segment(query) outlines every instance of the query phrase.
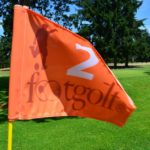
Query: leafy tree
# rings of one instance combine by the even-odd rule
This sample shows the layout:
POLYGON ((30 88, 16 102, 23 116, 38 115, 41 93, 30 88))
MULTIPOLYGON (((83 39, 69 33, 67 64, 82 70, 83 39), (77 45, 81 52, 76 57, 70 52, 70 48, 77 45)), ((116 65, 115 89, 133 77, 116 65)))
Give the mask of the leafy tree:
POLYGON ((11 43, 8 43, 8 40, 7 42, 5 38, 0 38, 0 68, 3 67, 8 67, 9 66, 9 62, 8 58, 9 54, 5 49, 9 49, 7 48, 11 45, 8 45, 11 43))
POLYGON ((9 54, 5 56, 7 56, 7 59, 9 59, 11 46, 12 37, 13 21, 13 8, 15 4, 17 4, 29 6, 29 8, 34 10, 47 17, 64 26, 70 28, 72 27, 68 13, 70 10, 70 4, 71 4, 70 0, 60 0, 62 1, 54 0, 29 0, 31 1, 25 0, 3 0, 5 1, 0 1, 0 18, 1 16, 3 20, 3 24, 4 34, 2 37, 2 41, 4 41, 0 44, 3 44, 3 49, 0 50, 6 51, 2 54, 6 53, 9 54))
POLYGON ((137 48, 135 52, 136 52, 134 56, 135 60, 141 62, 146 62, 150 61, 150 34, 146 31, 148 30, 141 30, 141 33, 140 31, 137 37, 137 41, 136 45, 137 44, 136 46, 137 48))
POLYGON ((80 34, 91 41, 99 51, 105 60, 108 62, 113 60, 114 61, 114 65, 116 68, 118 60, 122 60, 124 61, 126 66, 128 66, 128 62, 136 47, 135 41, 137 40, 136 35, 136 34, 139 30, 139 29, 143 24, 143 20, 136 20, 135 16, 137 9, 141 6, 142 2, 137 0, 125 0, 127 1, 119 0, 74 0, 74 2, 78 8, 78 14, 74 15, 74 25, 78 28, 79 34, 80 34))

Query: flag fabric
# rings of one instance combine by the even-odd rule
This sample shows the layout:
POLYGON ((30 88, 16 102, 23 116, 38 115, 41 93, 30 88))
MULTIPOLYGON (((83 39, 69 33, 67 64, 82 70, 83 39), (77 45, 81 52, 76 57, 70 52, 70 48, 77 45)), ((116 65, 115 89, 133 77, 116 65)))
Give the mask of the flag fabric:
POLYGON ((16 5, 14 9, 14 16, 13 37, 11 59, 10 78, 9 101, 9 111, 8 120, 23 120, 48 117, 67 116, 77 116, 93 118, 113 123, 119 126, 125 125, 124 124, 131 113, 135 110, 135 106, 113 74, 107 66, 102 58, 95 49, 90 42, 78 35, 68 30, 25 7, 16 5))

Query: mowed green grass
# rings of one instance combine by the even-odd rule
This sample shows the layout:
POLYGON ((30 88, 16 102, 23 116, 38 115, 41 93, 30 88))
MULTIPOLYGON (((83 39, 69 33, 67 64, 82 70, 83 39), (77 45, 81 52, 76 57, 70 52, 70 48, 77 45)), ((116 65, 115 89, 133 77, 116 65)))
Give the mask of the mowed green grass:
MULTIPOLYGON (((137 109, 128 120, 127 124, 122 128, 118 127, 109 123, 104 122, 91 119, 81 118, 62 118, 46 119, 27 121, 17 121, 13 123, 13 150, 150 150, 150 66, 147 65, 139 68, 129 69, 123 69, 113 70, 113 71, 120 81, 127 92, 136 104, 137 109)), ((7 149, 7 122, 3 120, 0 124, 0 150, 4 150, 7 149)), ((0 77, 6 77, 8 80, 8 72, 1 75, 0 71, 0 77)), ((1 85, 0 81, 0 86, 6 87, 6 85, 1 85)))

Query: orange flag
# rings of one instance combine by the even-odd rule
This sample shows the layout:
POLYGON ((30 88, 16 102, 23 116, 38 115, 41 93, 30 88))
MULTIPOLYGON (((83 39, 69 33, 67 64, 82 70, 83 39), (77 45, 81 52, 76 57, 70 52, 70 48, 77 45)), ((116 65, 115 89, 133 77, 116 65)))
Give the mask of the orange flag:
POLYGON ((38 118, 62 116, 77 116, 93 118, 100 120, 111 122, 121 127, 126 121, 129 115, 134 111, 135 107, 133 103, 120 84, 107 66, 102 58, 91 44, 87 40, 72 32, 58 25, 38 14, 28 9, 28 8, 16 5, 14 12, 14 24, 13 37, 11 61, 10 79, 9 102, 9 120, 22 120, 38 118))

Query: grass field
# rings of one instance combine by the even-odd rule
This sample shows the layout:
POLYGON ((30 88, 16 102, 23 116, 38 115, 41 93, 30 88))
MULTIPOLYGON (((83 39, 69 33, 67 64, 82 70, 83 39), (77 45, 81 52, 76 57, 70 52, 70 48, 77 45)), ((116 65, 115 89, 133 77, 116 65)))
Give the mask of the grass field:
MULTIPOLYGON (((115 74, 135 103, 137 107, 137 109, 129 119, 126 125, 122 128, 117 127, 114 125, 100 121, 90 119, 80 118, 61 118, 45 119, 29 121, 18 121, 14 122, 13 135, 13 150, 150 150, 150 65, 129 69, 124 69, 112 70, 115 74)), ((0 150, 7 150, 7 126, 6 111, 1 111, 0 116, 0 150)), ((0 102, 4 102, 7 100, 8 78, 8 72, 0 72, 0 102)))

